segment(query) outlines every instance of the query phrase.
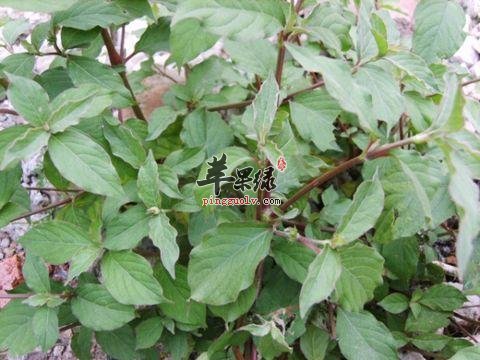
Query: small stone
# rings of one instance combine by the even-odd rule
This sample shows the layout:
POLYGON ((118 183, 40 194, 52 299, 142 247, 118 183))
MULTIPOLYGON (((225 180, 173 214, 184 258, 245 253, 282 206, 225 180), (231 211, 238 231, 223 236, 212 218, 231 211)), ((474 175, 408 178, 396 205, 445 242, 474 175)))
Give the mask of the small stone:
POLYGON ((463 44, 453 57, 455 59, 463 63, 467 64, 469 67, 477 63, 479 59, 479 55, 475 49, 477 41, 473 36, 467 36, 463 44))
POLYGON ((7 238, 5 238, 0 241, 0 247, 3 248, 8 248, 10 244, 10 240, 7 238))
POLYGON ((4 250, 4 254, 6 258, 11 257, 15 252, 15 250, 11 248, 7 248, 4 250))
POLYGON ((52 352, 52 355, 55 356, 61 356, 64 349, 64 347, 62 346, 55 346, 52 352))

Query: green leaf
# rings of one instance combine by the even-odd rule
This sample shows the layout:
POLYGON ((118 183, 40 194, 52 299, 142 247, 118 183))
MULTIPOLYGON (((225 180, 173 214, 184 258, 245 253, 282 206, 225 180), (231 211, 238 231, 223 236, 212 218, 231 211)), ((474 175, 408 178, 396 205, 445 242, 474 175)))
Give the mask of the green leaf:
POLYGON ((50 98, 53 99, 63 92, 75 86, 74 85, 70 78, 66 69, 65 68, 57 67, 45 71, 40 75, 36 75, 35 79, 47 92, 50 98))
POLYGON ((70 261, 70 265, 68 273, 67 282, 69 282, 73 279, 78 276, 82 273, 88 271, 92 266, 100 255, 101 255, 103 250, 101 248, 93 247, 84 249, 79 253, 70 261))
POLYGON ((263 225, 252 223, 226 223, 220 225, 217 229, 202 240, 201 244, 192 250, 188 274, 188 282, 192 290, 191 297, 195 300, 212 305, 223 305, 234 301, 240 292, 252 284, 256 268, 260 261, 267 255, 270 245, 271 231, 263 225))
POLYGON ((0 170, 3 170, 16 162, 29 158, 41 150, 48 142, 50 134, 41 129, 37 129, 29 127, 22 127, 25 131, 8 144, 3 150, 3 156, 1 159, 0 170))
POLYGON ((377 45, 378 51, 378 56, 381 57, 385 55, 388 50, 388 42, 387 29, 385 24, 380 16, 374 13, 371 16, 371 31, 375 39, 377 45))
POLYGON ((2 28, 2 34, 3 38, 9 45, 13 45, 20 36, 28 32, 30 25, 28 22, 20 18, 20 19, 8 21, 2 28))
POLYGON ((30 79, 34 76, 33 70, 35 65, 35 56, 31 54, 25 53, 21 53, 19 54, 13 54, 7 57, 1 62, 0 67, 1 71, 6 74, 10 76, 15 76, 24 77, 30 79))
POLYGON ((390 360, 398 358, 396 350, 396 342, 386 326, 382 323, 376 320, 372 314, 367 312, 359 313, 352 313, 339 309, 337 312, 337 331, 340 349, 343 355, 349 360, 380 359, 390 360))
POLYGON ((219 40, 220 36, 209 33, 204 29, 202 20, 194 18, 189 18, 178 22, 171 28, 170 43, 171 55, 170 60, 180 66, 194 59, 201 53, 209 49, 219 40))
POLYGON ((282 26, 285 20, 284 9, 276 0, 265 0, 261 2, 253 0, 241 0, 237 1, 229 0, 189 0, 181 3, 174 15, 172 22, 173 27, 183 19, 194 18, 199 20, 203 29, 208 32, 221 36, 225 36, 245 40, 255 38, 263 38, 276 34, 282 26))
POLYGON ((335 287, 339 301, 342 308, 348 311, 360 311, 365 303, 373 298, 375 288, 383 283, 382 276, 384 260, 377 252, 376 250, 360 243, 357 243, 352 246, 338 249, 338 254, 341 264, 341 274, 336 283, 335 287))
POLYGON ((288 346, 282 333, 273 321, 267 322, 260 325, 254 324, 250 324, 242 327, 238 330, 249 331, 254 337, 255 343, 262 357, 268 359, 273 359, 285 352, 291 353, 292 349, 288 346))
POLYGON ((460 5, 453 1, 443 0, 422 0, 416 7, 414 16, 415 26, 415 30, 413 36, 413 51, 424 58, 429 64, 441 59, 445 59, 450 57, 459 49, 463 42, 465 37, 463 30, 465 22, 465 15, 463 10, 460 5))
POLYGON ((147 208, 155 207, 159 207, 161 202, 161 198, 160 193, 161 184, 159 176, 158 166, 153 155, 152 151, 149 151, 148 155, 145 161, 141 166, 138 173, 137 183, 138 193, 139 196, 142 200, 147 208))
POLYGON ((185 148, 180 150, 175 151, 169 154, 165 160, 164 164, 166 165, 178 175, 184 175, 189 171, 197 167, 202 164, 205 158, 205 153, 203 149, 199 148, 185 148))
POLYGON ((445 196, 448 180, 445 166, 435 158, 429 155, 421 156, 418 152, 403 150, 396 150, 391 157, 374 160, 365 164, 362 170, 364 178, 371 177, 377 168, 385 194, 384 213, 393 212, 394 216, 390 226, 393 238, 405 237, 413 235, 423 229, 433 228, 452 216, 452 204, 449 198, 445 196))
POLYGON ((30 200, 29 195, 24 189, 18 189, 12 196, 10 200, 0 211, 0 226, 4 226, 14 219, 24 214, 30 210, 30 200))
POLYGON ((393 128, 397 123, 404 110, 404 102, 400 91, 400 87, 391 74, 379 66, 372 64, 366 64, 359 69, 355 76, 359 84, 367 89, 370 93, 372 97, 373 113, 376 119, 384 121, 387 125, 387 131, 393 128))
POLYGON ((382 299, 378 304, 380 306, 384 309, 390 313, 394 314, 398 314, 403 312, 408 309, 409 303, 409 299, 404 295, 400 293, 391 293, 382 299))
POLYGON ((178 199, 182 199, 183 197, 178 187, 179 180, 177 175, 171 168, 164 164, 158 166, 158 169, 160 185, 159 187, 161 192, 167 196, 171 198, 178 199))
POLYGON ((445 311, 453 311, 461 307, 467 299, 460 290, 452 286, 444 284, 438 284, 429 288, 423 293, 418 301, 419 303, 432 309, 432 310, 445 311))
POLYGON ((79 255, 84 250, 97 249, 98 245, 91 241, 81 228, 66 222, 58 220, 51 220, 40 223, 29 230, 19 241, 23 247, 34 254, 39 256, 49 263, 57 265, 62 264, 79 255))
POLYGON ((51 291, 50 286, 49 273, 45 263, 38 257, 28 252, 26 256, 24 264, 22 270, 25 280, 29 288, 33 290, 37 293, 47 293, 51 291))
POLYGON ((144 349, 149 348, 155 345, 160 338, 162 334, 163 330, 163 320, 159 317, 153 317, 145 320, 138 324, 135 329, 136 339, 136 349, 144 349))
POLYGON ((263 83, 251 106, 251 114, 254 114, 251 118, 244 116, 243 121, 256 132, 256 138, 260 144, 265 144, 274 120, 279 104, 279 88, 277 83, 273 74, 271 73, 263 83))
POLYGON ((277 358, 280 354, 285 353, 292 353, 292 350, 286 342, 284 336, 280 330, 276 326, 273 322, 270 322, 269 331, 265 336, 260 337, 256 342, 257 347, 262 357, 266 359, 271 360, 277 358))
POLYGON ((171 356, 173 360, 177 360, 188 359, 193 349, 194 342, 190 334, 188 333, 176 330, 174 334, 163 333, 167 336, 162 337, 162 344, 165 345, 166 350, 169 351, 171 356))
POLYGON ((229 145, 233 142, 233 132, 226 122, 221 118, 219 114, 205 111, 204 108, 193 112, 186 116, 183 122, 183 130, 180 135, 183 142, 189 147, 204 147, 206 152, 207 157, 214 155, 229 145))
POLYGON ((161 17, 154 23, 148 26, 138 41, 135 45, 135 53, 143 52, 149 55, 153 55, 160 51, 169 51, 170 47, 169 41, 170 35, 170 22, 165 18, 161 17))
POLYGON ((325 90, 316 90, 311 92, 299 95, 290 104, 290 109, 292 121, 302 138, 306 140, 311 140, 322 152, 330 149, 335 150, 340 150, 335 141, 335 136, 333 132, 335 128, 334 123, 341 110, 336 100, 331 97, 325 90), (322 131, 317 130, 322 127, 322 131))
POLYGON ((161 106, 154 110, 148 123, 148 135, 146 139, 148 141, 157 139, 167 128, 168 126, 176 121, 178 114, 179 113, 169 106, 161 106))
POLYGON ((144 16, 148 17, 151 19, 155 20, 155 16, 153 15, 152 8, 148 0, 114 0, 113 2, 118 5, 122 9, 123 9, 125 14, 128 14, 132 21, 136 19, 136 18, 140 18, 144 16))
POLYGON ((256 286, 251 286, 240 293, 238 297, 234 302, 227 304, 218 306, 210 305, 209 308, 212 313, 216 316, 223 318, 225 322, 229 323, 234 321, 242 315, 247 313, 254 303, 256 299, 257 291, 256 286))
MULTIPOLYGON (((359 58, 360 63, 364 63, 367 62, 376 56, 380 54, 382 49, 379 48, 377 39, 374 35, 371 19, 372 12, 374 11, 374 5, 372 1, 365 1, 360 3, 358 14, 357 39, 357 50, 359 58)), ((384 43, 382 40, 382 46, 384 43)))
POLYGON ((451 360, 476 360, 480 359, 480 346, 470 346, 472 347, 467 347, 457 352, 454 356, 449 359, 451 360))
POLYGON ((62 133, 53 135, 50 139, 48 146, 50 157, 55 166, 65 178, 80 187, 90 192, 103 195, 112 196, 118 196, 123 194, 123 190, 120 184, 120 180, 117 173, 111 162, 110 158, 104 149, 85 134, 77 130, 69 129, 62 133))
POLYGON ((82 326, 79 331, 75 332, 72 338, 71 346, 74 353, 78 358, 80 360, 90 360, 91 356, 92 338, 93 332, 91 329, 82 326))
POLYGON ((64 49, 81 48, 87 48, 99 36, 100 32, 100 28, 96 27, 90 30, 85 31, 68 27, 62 27, 61 34, 61 39, 62 45, 64 49))
POLYGON ((38 343, 44 353, 51 348, 56 342, 59 337, 58 322, 57 310, 52 308, 46 307, 41 307, 36 310, 32 320, 32 324, 33 332, 38 343))
POLYGON ((22 172, 21 166, 19 165, 9 169, 0 172, 0 185, 1 183, 0 192, 0 209, 2 209, 11 199, 18 187, 21 182, 22 172))
POLYGON ((351 242, 357 239, 374 226, 383 209, 384 199, 384 192, 381 184, 378 175, 374 175, 373 179, 364 181, 356 190, 353 200, 342 219, 334 236, 334 243, 343 244, 351 242))
POLYGON ((176 242, 177 235, 177 231, 170 223, 169 219, 164 212, 161 212, 157 215, 149 220, 149 235, 154 245, 159 249, 162 263, 172 277, 175 278, 175 264, 179 258, 180 250, 176 242))
POLYGON ((413 313, 413 308, 411 304, 412 311, 409 315, 405 324, 405 331, 409 332, 413 332, 426 333, 434 332, 440 328, 448 326, 450 322, 449 317, 451 314, 447 312, 434 311, 424 306, 416 304, 420 307, 419 308, 418 313, 413 313))
POLYGON ((95 333, 95 338, 102 349, 105 352, 113 358, 120 360, 133 360, 138 358, 138 355, 135 351, 136 341, 134 331, 128 324, 123 327, 112 331, 101 331, 95 333))
POLYGON ((438 114, 432 123, 430 129, 440 129, 447 132, 453 132, 461 130, 464 126, 463 109, 465 102, 462 91, 462 87, 456 74, 448 73, 445 76, 445 88, 438 114))
POLYGON ((309 325, 306 330, 305 334, 302 335, 300 339, 300 347, 302 352, 305 356, 307 360, 319 360, 324 359, 326 353, 330 338, 328 332, 313 325, 309 325))
POLYGON ((404 280, 408 280, 415 275, 419 258, 419 246, 415 237, 410 237, 406 238, 398 238, 393 240, 387 244, 383 245, 382 254, 385 259, 385 265, 397 278, 404 280))
POLYGON ((147 260, 141 256, 132 252, 124 251, 119 252, 111 251, 104 256, 101 263, 101 270, 104 284, 107 289, 117 301, 123 304, 144 305, 152 305, 161 303, 165 300, 161 286, 153 276, 153 271, 147 260))
POLYGON ((465 273, 474 250, 474 244, 480 231, 480 222, 478 216, 480 210, 480 206, 478 201, 479 195, 479 191, 478 187, 472 179, 473 177, 470 171, 456 153, 450 152, 447 157, 450 170, 450 183, 448 189, 451 197, 457 207, 460 217, 459 230, 456 242, 456 253, 458 265, 461 274, 465 273))
POLYGON ((74 4, 77 0, 65 0, 60 2, 55 0, 26 0, 20 2, 16 0, 0 0, 0 6, 10 7, 21 11, 40 12, 49 13, 67 9, 74 4))
POLYGON ((431 206, 430 201, 426 192, 419 178, 412 168, 410 168, 409 164, 405 162, 398 158, 398 162, 406 178, 411 185, 412 192, 418 204, 420 204, 423 213, 427 223, 430 223, 433 219, 431 206))
POLYGON ((175 266, 176 278, 172 278, 161 264, 157 264, 154 270, 155 276, 162 286, 164 290, 164 295, 171 302, 158 305, 163 313, 177 322, 182 324, 192 326, 193 328, 205 326, 206 320, 206 306, 191 299, 191 292, 187 280, 187 268, 181 265, 175 266))
POLYGON ((34 350, 34 348, 38 346, 37 341, 33 332, 33 319, 35 312, 35 308, 22 304, 20 300, 11 300, 4 308, 0 310, 0 348, 3 349, 8 348, 10 356, 18 356, 26 354, 34 350))
POLYGON ((370 97, 368 93, 364 88, 357 84, 351 74, 351 70, 346 63, 339 59, 333 59, 316 55, 316 53, 309 49, 290 44, 285 44, 288 50, 296 61, 300 63, 305 70, 315 72, 320 72, 325 82, 326 89, 332 97, 336 99, 344 110, 354 113, 358 116, 361 126, 372 131, 376 128, 375 120, 371 115, 371 108, 372 106, 370 97))
POLYGON ((422 58, 412 53, 408 52, 396 52, 389 54, 382 59, 392 64, 409 75, 421 82, 426 89, 431 92, 436 92, 437 86, 435 78, 432 72, 428 67, 428 66, 422 58))
POLYGON ((424 334, 416 335, 411 341, 415 346, 423 350, 434 352, 442 350, 452 338, 442 335, 431 333, 424 334))
POLYGON ((145 150, 142 145, 140 139, 135 136, 134 132, 127 127, 122 125, 116 126, 112 126, 105 124, 103 131, 105 137, 110 145, 112 153, 137 169, 145 162, 146 156, 145 150))
POLYGON ((308 273, 300 292, 300 313, 302 318, 304 317, 312 306, 328 298, 334 289, 338 278, 340 277, 342 269, 339 256, 334 250, 327 246, 313 261, 308 268, 308 273))
POLYGON ((264 39, 258 39, 260 40, 238 41, 233 41, 229 40, 225 41, 225 49, 235 63, 239 68, 252 74, 256 74, 266 79, 270 73, 276 66, 276 52, 272 43, 264 39))
POLYGON ((102 88, 90 84, 86 84, 76 88, 69 89, 59 94, 50 104, 51 114, 48 119, 48 125, 52 132, 60 132, 71 126, 78 124, 82 119, 95 117, 99 115, 107 108, 111 105, 112 101, 111 97, 104 92, 102 88))
POLYGON ((76 3, 67 10, 56 12, 53 18, 54 24, 82 30, 88 30, 98 26, 106 28, 110 25, 118 25, 127 22, 128 18, 121 8, 115 4, 115 3, 103 0, 85 0, 80 3, 76 3))
POLYGON ((302 284, 307 276, 309 266, 315 258, 315 252, 308 248, 297 242, 287 241, 282 239, 273 243, 272 249, 272 255, 276 262, 289 277, 302 284))
POLYGON ((81 324, 96 331, 102 331, 113 330, 121 327, 135 318, 135 310, 133 306, 118 303, 110 294, 104 286, 96 284, 90 284, 86 283, 77 287, 76 294, 71 303, 72 313, 77 317, 81 324))
MULTIPOLYGON (((93 59, 87 57, 73 56, 68 56, 67 69, 73 83, 77 86, 84 84, 94 84, 118 94, 125 99, 130 99, 131 97, 129 92, 125 87, 119 74, 112 68, 93 59)), ((97 0, 101 2, 105 0, 97 0)))

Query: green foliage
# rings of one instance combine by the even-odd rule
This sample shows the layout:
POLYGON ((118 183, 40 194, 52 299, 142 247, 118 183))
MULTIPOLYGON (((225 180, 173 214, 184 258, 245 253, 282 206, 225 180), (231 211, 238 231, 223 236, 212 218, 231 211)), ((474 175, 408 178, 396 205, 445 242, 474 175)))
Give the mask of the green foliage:
POLYGON ((401 350, 418 351, 433 359, 479 359, 479 348, 458 337, 455 319, 469 294, 480 294, 480 210, 478 185, 480 158, 479 135, 466 129, 465 118, 479 131, 477 102, 462 95, 465 74, 446 61, 462 45, 465 15, 454 0, 421 0, 416 9, 413 35, 402 35, 383 2, 299 1, 294 4, 285 0, 21 0, 0 0, 0 6, 50 13, 51 20, 36 26, 28 38, 28 24, 21 20, 6 22, 2 29, 5 48, 23 49, 0 62, 1 91, 25 122, 0 131, 0 227, 24 217, 32 220, 30 229, 19 241, 26 251, 22 272, 26 281, 4 296, 12 299, 0 312, 0 348, 16 358, 39 348, 45 352, 53 347, 63 329, 73 329, 72 349, 80 360, 89 359, 95 342, 112 358, 123 360, 163 358, 166 351, 172 359, 252 359, 256 358, 323 359, 396 359, 401 350), (40 153, 39 181, 55 188, 62 199, 47 209, 30 209, 29 194, 22 186, 20 162, 40 153), (213 183, 201 187, 196 181, 210 179, 212 165, 225 155, 222 177, 240 177, 242 169, 251 170, 248 177, 264 186, 266 168, 272 166, 275 185, 270 190, 242 189, 222 181, 217 199, 213 183), (158 105, 147 117, 142 98, 146 83, 173 69, 185 78, 167 88, 158 105), (455 248, 461 286, 453 287, 437 263, 436 242, 455 248), (130 55, 118 49, 123 26, 141 18, 146 23, 130 55), (219 206, 207 204, 211 201, 246 197, 255 202, 247 205, 219 206), (69 269, 63 283, 51 278, 49 269, 57 264, 69 269), (147 58, 137 71, 129 72, 128 60, 140 52, 147 58), (55 59, 43 73, 36 73, 38 59, 47 54, 55 59), (160 52, 170 55, 164 70, 153 62, 160 52), (215 46, 212 56, 198 56, 215 46), (31 215, 50 213, 40 220, 31 215))

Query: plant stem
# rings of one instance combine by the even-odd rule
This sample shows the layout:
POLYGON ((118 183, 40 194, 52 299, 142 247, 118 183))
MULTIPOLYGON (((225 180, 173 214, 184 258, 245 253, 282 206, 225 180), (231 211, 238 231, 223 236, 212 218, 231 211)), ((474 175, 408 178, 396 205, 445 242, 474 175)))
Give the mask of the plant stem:
POLYGON ((478 343, 478 340, 470 333, 460 324, 452 317, 450 317, 450 321, 458 328, 463 335, 469 337, 474 343, 478 343))
POLYGON ((296 96, 304 93, 318 88, 324 86, 324 84, 325 84, 323 80, 319 80, 319 81, 313 84, 306 88, 299 90, 288 95, 285 98, 282 102, 282 104, 283 104, 294 98, 296 96))
MULTIPOLYGON (((241 109, 251 104, 253 100, 254 99, 247 100, 236 103, 234 103, 218 106, 207 108, 208 111, 217 111, 235 109, 241 109)), ((313 84, 306 88, 299 90, 288 95, 282 100, 282 104, 285 104, 296 96, 315 89, 321 87, 325 84, 323 80, 319 80, 319 81, 313 84)))
POLYGON ((207 108, 208 111, 218 111, 234 109, 241 109, 251 104, 253 100, 245 100, 245 101, 218 106, 207 108))
MULTIPOLYGON (((122 58, 115 48, 110 34, 107 29, 102 29, 101 33, 107 50, 111 65, 115 66, 124 65, 122 58)), ((135 103, 132 105, 132 109, 136 117, 142 120, 146 121, 146 118, 143 113, 139 105, 132 88, 128 80, 127 75, 125 70, 119 72, 119 74, 125 87, 128 89, 135 103)))
POLYGON ((470 80, 462 83, 461 85, 462 87, 467 86, 474 83, 480 82, 480 78, 476 78, 471 80, 470 80))
POLYGON ((302 8, 304 0, 297 0, 297 2, 295 6, 295 11, 298 13, 302 8))
POLYGON ((286 49, 284 45, 285 36, 282 30, 278 35, 278 52, 276 68, 275 76, 277 83, 280 88, 281 84, 282 76, 283 71, 285 56, 286 49))
POLYGON ((453 315, 458 318, 475 325, 478 326, 480 326, 480 321, 475 319, 470 318, 456 312, 453 312, 453 315))
POLYGON ((84 193, 86 192, 82 190, 83 191, 80 191, 74 196, 60 201, 52 204, 48 206, 29 212, 11 220, 10 222, 12 222, 38 214, 46 211, 52 209, 68 204, 75 200, 78 197, 84 193))
POLYGON ((330 170, 318 177, 313 179, 298 191, 284 203, 280 206, 280 210, 283 212, 287 210, 290 206, 312 190, 322 184, 330 180, 339 174, 357 165, 362 163, 366 160, 371 160, 388 155, 391 150, 399 147, 419 141, 425 141, 429 136, 424 136, 422 137, 411 137, 392 143, 370 149, 365 153, 350 159, 341 163, 334 168, 330 170))
POLYGON ((284 203, 280 206, 280 210, 283 212, 287 210, 290 206, 312 190, 318 186, 328 181, 343 172, 363 162, 363 157, 357 156, 342 163, 318 177, 312 180, 303 187, 296 193, 284 203))
POLYGON ((120 48, 120 54, 119 54, 122 60, 122 63, 126 62, 125 61, 125 26, 124 24, 121 28, 120 48))
POLYGON ((24 299, 28 298, 34 294, 0 294, 0 299, 24 299))
MULTIPOLYGON (((315 245, 320 242, 319 241, 319 240, 312 239, 298 234, 294 237, 298 242, 304 245, 312 250, 318 254, 322 251, 315 245)), ((289 239, 291 238, 291 234, 287 232, 278 230, 273 230, 273 234, 277 236, 289 239)))
POLYGON ((25 187, 23 188, 29 191, 42 191, 61 192, 80 192, 83 190, 75 189, 59 189, 53 188, 35 187, 25 187))
POLYGON ((14 110, 4 108, 0 108, 0 114, 8 114, 18 116, 19 114, 14 110))

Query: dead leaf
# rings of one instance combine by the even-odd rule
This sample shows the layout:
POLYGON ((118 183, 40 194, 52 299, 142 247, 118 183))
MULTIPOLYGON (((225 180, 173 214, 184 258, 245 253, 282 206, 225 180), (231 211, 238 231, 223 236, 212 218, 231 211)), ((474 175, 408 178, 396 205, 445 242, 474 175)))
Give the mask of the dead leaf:
MULTIPOLYGON (((19 255, 14 255, 10 257, 1 261, 0 262, 0 294, 6 294, 6 291, 12 289, 23 281, 23 277, 21 269, 22 267, 22 259, 19 255)), ((8 299, 0 299, 0 308, 3 308, 9 301, 8 299)))

